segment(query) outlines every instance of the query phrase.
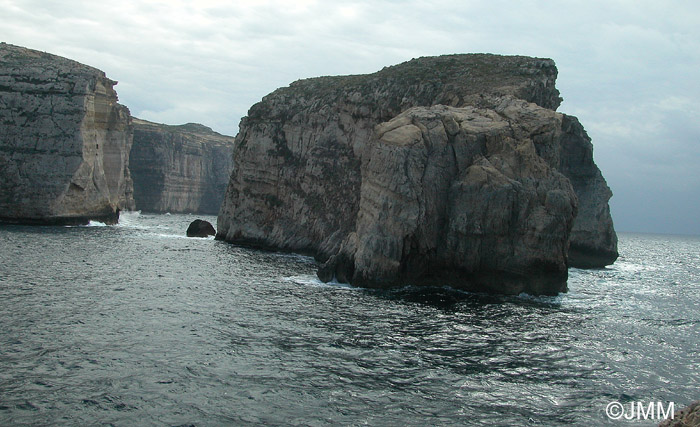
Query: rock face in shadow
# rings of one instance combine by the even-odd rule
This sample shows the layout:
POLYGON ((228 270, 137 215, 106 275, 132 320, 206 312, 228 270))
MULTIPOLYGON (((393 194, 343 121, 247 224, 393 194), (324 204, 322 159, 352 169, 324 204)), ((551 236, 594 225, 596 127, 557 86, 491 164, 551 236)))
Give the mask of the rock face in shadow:
POLYGON ((191 123, 186 125, 174 126, 154 123, 134 118, 134 141, 130 156, 130 168, 134 183, 134 197, 137 209, 150 212, 193 213, 217 214, 224 196, 232 168, 232 157, 234 138, 218 134, 206 126, 191 123))
POLYGON ((0 47, 0 182, 0 220, 17 223, 42 224, 75 224, 86 223, 92 219, 112 223, 117 221, 119 211, 134 209, 132 184, 128 167, 132 136, 132 127, 129 109, 117 103, 117 95, 113 88, 116 82, 107 78, 102 71, 64 58, 37 51, 2 43, 0 47))
POLYGON ((244 245, 314 254, 323 263, 318 277, 368 286, 390 286, 398 284, 448 284, 465 289, 512 293, 556 293, 566 288, 567 250, 577 211, 588 210, 581 202, 607 205, 607 201, 577 195, 568 174, 587 167, 584 174, 595 175, 597 166, 564 155, 565 142, 577 147, 591 142, 570 123, 573 118, 554 112, 561 100, 554 84, 557 72, 553 60, 487 55, 453 55, 416 59, 369 75, 319 78, 299 81, 274 92, 252 107, 241 123, 234 150, 234 169, 218 219, 217 238, 244 245))
POLYGON ((599 268, 613 263, 618 258, 617 241, 617 236, 614 229, 608 201, 612 196, 612 192, 593 160, 593 146, 590 139, 576 117, 564 115, 562 125, 566 132, 560 143, 562 147, 559 169, 570 180, 579 199, 579 209, 570 238, 569 259, 569 265, 573 267, 586 268, 599 268))

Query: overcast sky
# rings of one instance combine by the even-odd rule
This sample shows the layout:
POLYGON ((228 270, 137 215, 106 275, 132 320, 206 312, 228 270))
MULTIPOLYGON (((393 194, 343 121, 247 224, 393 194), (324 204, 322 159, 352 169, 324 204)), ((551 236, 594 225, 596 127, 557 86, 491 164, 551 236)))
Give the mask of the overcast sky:
POLYGON ((308 0, 270 1, 152 1, 0 0, 0 41, 58 54, 98 68, 119 83, 116 89, 121 100, 136 117, 169 124, 200 122, 224 134, 236 135, 240 118, 264 95, 295 80, 314 76, 369 73, 420 56, 481 52, 554 58, 559 70, 557 85, 564 99, 559 111, 579 117, 594 142, 595 159, 615 194, 611 202, 616 230, 690 234, 700 233, 700 1, 521 1, 377 0, 336 2, 308 0))

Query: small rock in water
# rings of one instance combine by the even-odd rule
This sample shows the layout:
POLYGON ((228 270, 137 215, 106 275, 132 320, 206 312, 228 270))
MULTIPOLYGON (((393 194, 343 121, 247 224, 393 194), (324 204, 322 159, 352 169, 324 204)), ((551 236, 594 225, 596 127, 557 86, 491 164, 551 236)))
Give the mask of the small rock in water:
POLYGON ((199 219, 195 219, 189 226, 186 232, 187 237, 204 237, 213 236, 217 233, 212 224, 207 221, 199 219))

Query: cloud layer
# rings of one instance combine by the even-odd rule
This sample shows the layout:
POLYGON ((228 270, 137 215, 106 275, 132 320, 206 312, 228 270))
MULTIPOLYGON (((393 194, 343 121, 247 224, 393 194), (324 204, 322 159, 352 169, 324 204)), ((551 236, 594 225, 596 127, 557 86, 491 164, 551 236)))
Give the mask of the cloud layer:
POLYGON ((700 234, 700 112, 696 104, 700 96, 700 3, 682 2, 672 7, 664 3, 641 1, 450 1, 390 0, 326 2, 312 0, 282 1, 140 1, 102 2, 27 0, 0 0, 0 41, 54 53, 100 68, 119 83, 117 90, 121 100, 137 117, 170 124, 201 122, 225 134, 236 134, 239 120, 254 103, 273 90, 298 79, 323 75, 368 73, 419 56, 475 52, 528 55, 554 58, 559 68, 558 86, 565 100, 559 110, 579 117, 593 139, 596 159, 615 194, 611 203, 615 222, 619 230, 700 234))

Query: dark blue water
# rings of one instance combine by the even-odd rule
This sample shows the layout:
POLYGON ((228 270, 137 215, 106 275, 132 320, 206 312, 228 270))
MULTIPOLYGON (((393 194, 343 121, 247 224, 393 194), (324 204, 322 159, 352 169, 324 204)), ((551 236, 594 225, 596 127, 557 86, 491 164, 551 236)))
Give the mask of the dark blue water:
MULTIPOLYGON (((700 397, 700 238, 625 234, 620 235, 621 260, 606 270, 570 270, 569 293, 554 297, 504 297, 468 294, 448 289, 406 288, 389 292, 320 284, 316 277, 312 258, 244 249, 209 239, 189 239, 182 236, 192 216, 128 214, 118 226, 66 227, 0 226, 0 425, 234 425, 257 424, 280 425, 615 425, 604 413, 608 402, 675 402, 677 409, 700 397)), ((628 425, 653 425, 657 422, 634 420, 628 425)))

